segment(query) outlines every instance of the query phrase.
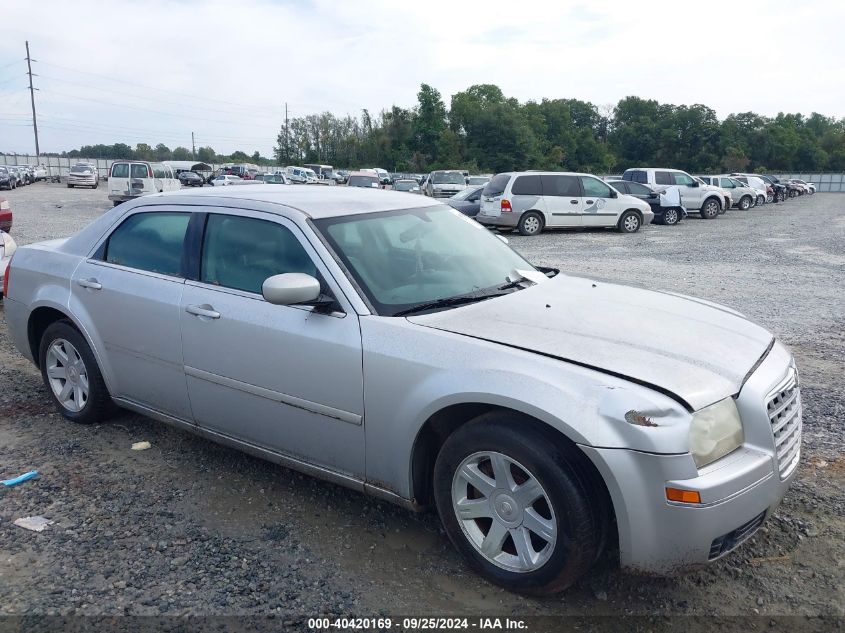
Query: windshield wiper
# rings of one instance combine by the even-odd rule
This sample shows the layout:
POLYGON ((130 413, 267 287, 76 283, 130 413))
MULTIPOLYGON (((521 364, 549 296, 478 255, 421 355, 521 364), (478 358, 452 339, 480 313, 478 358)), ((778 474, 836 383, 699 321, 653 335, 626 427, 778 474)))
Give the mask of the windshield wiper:
POLYGON ((462 295, 445 298, 421 304, 405 309, 392 315, 397 317, 433 309, 450 307, 472 303, 491 298, 502 296, 511 293, 505 292, 494 291, 482 294, 462 295))

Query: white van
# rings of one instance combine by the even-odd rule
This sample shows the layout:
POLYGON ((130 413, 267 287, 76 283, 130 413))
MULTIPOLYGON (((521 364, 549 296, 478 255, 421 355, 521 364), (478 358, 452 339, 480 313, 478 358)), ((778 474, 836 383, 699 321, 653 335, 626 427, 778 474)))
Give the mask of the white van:
POLYGON ((171 167, 167 164, 141 161, 115 161, 110 168, 108 183, 109 192, 108 199, 113 201, 114 207, 125 201, 133 199, 146 194, 169 191, 181 190, 181 184, 171 167))
POLYGON ((538 235, 544 228, 613 227, 624 233, 634 233, 642 226, 652 222, 655 215, 647 203, 630 195, 622 194, 591 174, 560 172, 509 172, 495 175, 483 188, 479 214, 474 218, 483 225, 516 229, 523 235, 538 235))

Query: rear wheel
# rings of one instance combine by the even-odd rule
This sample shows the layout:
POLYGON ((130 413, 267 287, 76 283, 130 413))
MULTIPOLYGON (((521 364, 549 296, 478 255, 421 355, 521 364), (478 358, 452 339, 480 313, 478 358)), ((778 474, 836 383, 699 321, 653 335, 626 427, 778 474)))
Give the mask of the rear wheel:
POLYGON ((520 234, 526 236, 533 236, 538 234, 542 231, 543 225, 543 218, 536 212, 529 212, 523 214, 518 223, 517 228, 520 234))
POLYGON ((54 402, 63 416, 72 421, 82 423, 91 423, 100 421, 113 411, 114 407, 94 356, 86 341, 79 332, 70 322, 62 320, 48 326, 41 339, 39 350, 39 356, 42 378, 54 402))
POLYGON ((752 205, 752 198, 747 195, 741 198, 738 206, 742 210, 748 210, 752 205))
POLYGON ((67 188, 73 188, 73 185, 69 183, 67 184, 67 188))
POLYGON ((700 210, 701 217, 705 219, 714 219, 720 214, 720 204, 715 198, 708 198, 703 204, 700 210))
POLYGON ((623 213, 618 222, 617 227, 620 232, 627 233, 633 233, 638 231, 642 223, 639 214, 635 211, 630 210, 623 213))
POLYGON ((586 572, 600 553, 607 523, 604 504, 582 457, 560 445, 515 415, 503 412, 490 412, 461 427, 447 439, 437 457, 434 470, 434 493, 438 511, 449 538, 473 568, 487 579, 512 591, 540 594, 553 593, 567 588, 586 572))

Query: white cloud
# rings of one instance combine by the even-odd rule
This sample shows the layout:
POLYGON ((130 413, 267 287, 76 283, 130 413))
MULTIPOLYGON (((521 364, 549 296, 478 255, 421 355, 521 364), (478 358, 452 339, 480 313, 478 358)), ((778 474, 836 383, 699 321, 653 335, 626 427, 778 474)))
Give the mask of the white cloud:
POLYGON ((328 109, 338 114, 378 111, 391 105, 413 106, 421 81, 437 87, 446 98, 474 83, 494 83, 519 100, 571 97, 606 105, 631 94, 679 104, 704 103, 720 114, 751 110, 771 116, 780 111, 820 112, 839 117, 845 115, 839 69, 845 46, 839 33, 845 6, 812 0, 800 3, 750 1, 742 4, 720 1, 690 4, 663 0, 648 2, 431 2, 426 3, 244 0, 226 1, 147 0, 143 4, 86 0, 5 0, 0 38, 0 150, 33 151, 24 63, 24 40, 29 39, 35 63, 41 144, 45 151, 59 151, 90 143, 143 142, 190 146, 191 134, 222 153, 238 149, 270 155, 288 101, 292 117, 328 109))

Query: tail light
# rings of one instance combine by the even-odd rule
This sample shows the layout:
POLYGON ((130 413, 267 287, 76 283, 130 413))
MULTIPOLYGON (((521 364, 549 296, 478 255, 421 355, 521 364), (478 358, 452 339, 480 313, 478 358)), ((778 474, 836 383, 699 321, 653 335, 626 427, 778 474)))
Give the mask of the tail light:
POLYGON ((12 257, 9 261, 6 268, 3 276, 4 278, 3 288, 3 292, 4 296, 9 297, 10 279, 10 274, 14 257, 12 254, 12 257))
POLYGON ((501 212, 512 212, 512 206, 510 201, 506 199, 502 199, 500 205, 501 212))
POLYGON ((9 201, 5 199, 3 199, 0 203, 0 211, 7 211, 11 209, 9 201))

